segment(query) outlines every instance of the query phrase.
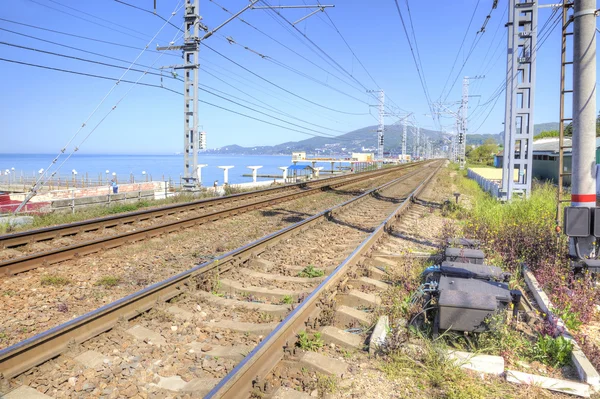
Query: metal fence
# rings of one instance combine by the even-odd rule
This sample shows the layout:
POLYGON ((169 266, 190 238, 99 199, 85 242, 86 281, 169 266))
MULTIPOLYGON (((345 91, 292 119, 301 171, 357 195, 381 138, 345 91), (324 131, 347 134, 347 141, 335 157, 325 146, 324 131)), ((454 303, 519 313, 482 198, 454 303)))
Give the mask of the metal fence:
POLYGON ((491 194, 493 197, 498 198, 500 197, 500 186, 498 182, 493 180, 490 180, 473 171, 472 169, 467 169, 467 177, 471 178, 477 182, 483 190, 491 194))

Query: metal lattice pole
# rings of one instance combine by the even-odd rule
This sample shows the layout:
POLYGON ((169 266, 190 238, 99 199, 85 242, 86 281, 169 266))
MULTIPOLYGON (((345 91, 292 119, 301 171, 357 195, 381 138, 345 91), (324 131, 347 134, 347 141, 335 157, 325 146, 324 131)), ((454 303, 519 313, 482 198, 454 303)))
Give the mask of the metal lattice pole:
POLYGON ((384 105, 385 99, 384 90, 379 90, 379 124, 377 132, 378 134, 378 157, 381 161, 384 157, 384 121, 385 109, 384 105))
POLYGON ((198 112, 198 89, 199 79, 198 75, 199 57, 199 33, 200 28, 198 23, 201 19, 199 13, 199 0, 186 0, 185 14, 184 18, 185 26, 183 53, 184 63, 183 67, 184 71, 184 166, 183 185, 185 189, 195 189, 198 183, 197 176, 199 137, 198 127, 199 123, 198 112))
POLYGON ((532 164, 534 129, 534 120, 533 116, 535 85, 536 67, 537 23, 538 6, 536 2, 520 3, 510 0, 509 5, 507 77, 505 128, 503 178, 502 189, 507 201, 511 199, 514 192, 521 192, 527 196, 531 195, 532 173, 532 164), (518 177, 514 179, 514 171, 518 169, 518 177))
POLYGON ((459 168, 464 170, 465 164, 466 141, 467 131, 468 103, 469 81, 469 77, 464 77, 463 80, 462 96, 461 107, 461 111, 460 118, 461 116, 460 129, 461 132, 459 136, 459 168))
POLYGON ((406 154, 407 134, 407 125, 405 122, 403 126, 402 143, 402 162, 406 162, 406 154))

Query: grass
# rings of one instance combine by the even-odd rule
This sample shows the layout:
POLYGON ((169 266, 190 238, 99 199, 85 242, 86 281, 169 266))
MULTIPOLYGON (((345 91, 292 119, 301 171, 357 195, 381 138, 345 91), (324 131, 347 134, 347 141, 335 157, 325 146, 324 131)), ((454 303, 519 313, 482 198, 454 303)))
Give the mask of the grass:
POLYGON ((324 271, 321 269, 316 268, 312 265, 308 265, 310 266, 306 266, 303 270, 298 273, 298 277, 311 278, 321 277, 324 275, 324 271))
POLYGON ((282 304, 288 304, 288 305, 293 303, 293 296, 291 295, 284 295, 281 301, 282 304))
POLYGON ((106 288, 108 288, 116 286, 120 283, 121 279, 116 276, 112 276, 108 275, 110 276, 104 276, 98 280, 95 284, 95 285, 102 286, 106 288))
POLYGON ((310 334, 305 331, 298 332, 298 340, 296 346, 303 350, 310 351, 316 351, 324 346, 324 342, 321 338, 321 333, 317 332, 310 334))
POLYGON ((17 231, 35 228, 39 228, 62 224, 66 224, 80 221, 134 211, 158 206, 196 201, 205 198, 210 198, 215 196, 213 192, 208 190, 199 193, 193 194, 184 193, 161 200, 142 200, 134 203, 122 204, 118 204, 107 206, 97 206, 77 209, 75 213, 51 213, 39 215, 34 215, 33 224, 19 228, 10 228, 6 225, 0 225, 0 235, 12 231, 17 231))
POLYGON ((57 275, 45 275, 40 278, 40 282, 42 286, 61 286, 68 285, 71 281, 65 277, 64 277, 57 275))

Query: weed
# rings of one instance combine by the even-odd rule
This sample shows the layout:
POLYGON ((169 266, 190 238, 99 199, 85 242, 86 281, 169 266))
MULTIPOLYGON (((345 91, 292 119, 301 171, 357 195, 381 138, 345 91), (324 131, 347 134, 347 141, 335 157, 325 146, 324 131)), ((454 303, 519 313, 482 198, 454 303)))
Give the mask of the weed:
POLYGON ((316 268, 312 265, 308 265, 310 266, 305 267, 302 271, 298 273, 298 277, 311 278, 321 277, 324 275, 324 271, 320 269, 316 268))
POLYGON ((582 324, 579 312, 572 311, 571 304, 566 304, 563 309, 552 309, 552 312, 562 320, 567 328, 572 331, 578 331, 582 324))
POLYGON ((261 323, 268 323, 273 321, 273 319, 274 319, 272 314, 264 312, 261 312, 259 315, 259 319, 261 323))
POLYGON ((101 278, 95 283, 95 285, 102 286, 106 288, 117 286, 120 282, 121 281, 119 277, 115 276, 105 276, 101 278))
POLYGON ((304 350, 311 351, 316 351, 324 346, 324 342, 321 338, 321 332, 315 332, 312 336, 305 331, 301 331, 298 335, 298 340, 296 345, 300 348, 304 350))
POLYGON ((338 389, 338 379, 335 375, 330 376, 318 373, 317 376, 317 389, 321 397, 327 394, 335 393, 338 389))
POLYGON ((573 347, 573 343, 562 336, 562 335, 555 338, 547 335, 545 336, 540 336, 535 344, 530 349, 529 356, 533 359, 555 368, 564 366, 569 364, 573 347))
POLYGON ((293 296, 291 295, 284 295, 284 296, 281 301, 282 304, 292 304, 293 302, 293 296))
POLYGON ((40 278, 41 285, 44 286, 62 286, 66 285, 70 283, 70 280, 64 277, 56 275, 45 275, 40 278))
POLYGON ((11 297, 15 295, 17 293, 13 290, 7 290, 2 293, 4 294, 2 295, 11 297))

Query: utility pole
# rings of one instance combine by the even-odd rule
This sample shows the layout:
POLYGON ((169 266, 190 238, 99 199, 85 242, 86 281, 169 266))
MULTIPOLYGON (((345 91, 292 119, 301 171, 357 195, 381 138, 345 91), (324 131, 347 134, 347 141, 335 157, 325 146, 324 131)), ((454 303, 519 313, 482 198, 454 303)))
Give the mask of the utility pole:
POLYGON ((469 78, 464 76, 463 81, 462 93, 461 110, 461 118, 459 136, 459 147, 458 151, 459 159, 459 169, 464 169, 465 165, 466 140, 467 130, 468 104, 469 78))
POLYGON ((199 14, 199 0, 186 0, 184 19, 184 46, 176 46, 158 47, 157 50, 183 50, 184 65, 171 66, 175 69, 184 69, 184 107, 183 111, 184 121, 184 160, 183 185, 182 190, 195 190, 199 188, 199 181, 197 173, 198 167, 198 151, 200 147, 200 135, 198 130, 199 122, 198 108, 199 60, 200 29, 208 30, 200 22, 202 18, 199 14))
POLYGON ((527 196, 531 195, 533 156, 534 120, 533 113, 535 88, 538 5, 536 1, 524 3, 513 0, 509 0, 508 40, 507 63, 505 126, 502 190, 502 195, 506 200, 510 200, 515 192, 520 192, 527 196), (518 170, 517 180, 513 179, 515 170, 518 170))
POLYGON ((183 50, 184 65, 175 65, 163 68, 184 69, 184 159, 183 190, 195 190, 199 188, 198 167, 198 150, 205 148, 205 135, 200 133, 199 128, 198 101, 199 69, 199 47, 201 41, 207 39, 224 26, 244 12, 249 9, 267 9, 312 8, 317 9, 292 24, 294 25, 319 12, 323 12, 326 8, 333 7, 333 5, 266 6, 254 6, 259 0, 250 0, 248 5, 215 28, 210 30, 201 22, 202 18, 199 14, 199 0, 185 0, 184 29, 184 43, 181 47, 171 44, 165 47, 157 47, 157 50, 183 50), (200 29, 207 33, 200 37, 200 29))
MULTIPOLYGON (((573 51, 573 101, 572 108, 573 126, 572 149, 572 183, 571 206, 591 208, 596 206, 596 107, 596 0, 578 0, 574 2, 573 51)), ((583 256, 587 256, 593 252, 596 239, 592 236, 570 239, 570 254, 579 252, 583 256), (577 240, 577 249, 574 241, 577 240)))
POLYGON ((596 203, 596 174, 595 167, 596 137, 596 27, 595 16, 596 0, 579 0, 574 2, 573 55, 573 118, 572 159, 572 191, 571 200, 572 206, 595 207, 596 203))

